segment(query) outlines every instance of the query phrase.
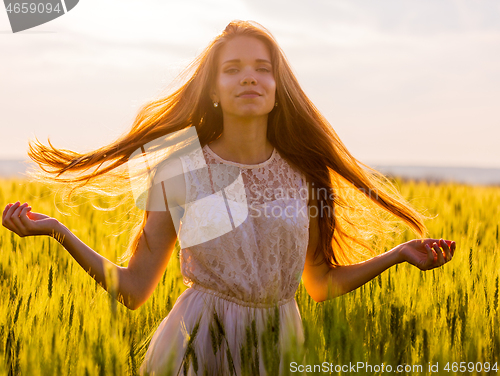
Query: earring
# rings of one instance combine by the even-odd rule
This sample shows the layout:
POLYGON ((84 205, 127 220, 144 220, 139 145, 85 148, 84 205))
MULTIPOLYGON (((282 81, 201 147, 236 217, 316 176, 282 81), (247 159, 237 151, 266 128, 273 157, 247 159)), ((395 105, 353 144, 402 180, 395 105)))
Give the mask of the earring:
POLYGON ((278 102, 276 102, 275 105, 276 108, 278 106, 278 102))
POLYGON ((215 108, 218 107, 218 102, 214 102, 213 105, 215 108))

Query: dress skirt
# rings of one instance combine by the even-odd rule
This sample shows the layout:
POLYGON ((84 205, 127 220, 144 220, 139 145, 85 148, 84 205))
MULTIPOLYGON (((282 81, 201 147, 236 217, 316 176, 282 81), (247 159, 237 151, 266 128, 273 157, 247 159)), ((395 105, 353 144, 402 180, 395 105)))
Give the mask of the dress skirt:
POLYGON ((245 302, 233 297, 222 294, 195 283, 180 295, 171 311, 160 324, 153 336, 140 369, 140 376, 184 375, 188 376, 201 375, 219 376, 224 375, 280 375, 289 368, 291 362, 303 363, 303 354, 304 334, 299 310, 294 297, 272 304, 245 302))

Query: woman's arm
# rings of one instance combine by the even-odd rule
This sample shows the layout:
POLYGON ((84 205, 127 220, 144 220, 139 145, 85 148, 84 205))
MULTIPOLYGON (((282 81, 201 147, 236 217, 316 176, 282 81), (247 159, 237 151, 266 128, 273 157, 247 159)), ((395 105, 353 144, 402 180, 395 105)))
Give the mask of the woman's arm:
MULTIPOLYGON (((360 263, 332 268, 325 263, 317 265, 325 259, 323 253, 314 258, 314 254, 319 241, 318 216, 310 216, 309 239, 304 270, 302 277, 305 287, 310 296, 317 302, 328 300, 352 291, 373 279, 387 269, 396 264, 407 261, 421 270, 427 270, 441 266, 452 259, 456 247, 455 242, 433 239, 412 240, 399 245, 387 252, 360 263), (443 248, 444 252, 440 249, 439 245, 443 248)), ((310 206, 317 205, 317 200, 310 200, 310 206)), ((312 210, 313 213, 318 211, 312 210)))
POLYGON ((325 263, 318 265, 325 257, 321 254, 314 259, 314 253, 319 241, 318 217, 310 217, 309 234, 309 240, 305 264, 302 278, 307 291, 314 301, 319 302, 331 299, 349 292, 359 287, 377 276, 390 267, 402 261, 399 256, 397 247, 383 254, 377 256, 367 261, 357 264, 332 268, 325 263))
POLYGON ((3 213, 2 224, 7 228, 22 237, 34 235, 50 235, 57 239, 68 251, 84 270, 109 292, 116 292, 116 299, 128 308, 134 310, 138 308, 147 300, 154 290, 167 266, 176 240, 176 232, 169 211, 161 211, 149 212, 147 221, 136 251, 130 260, 126 268, 117 266, 90 248, 79 239, 65 226, 55 219, 40 213, 32 213, 26 204, 21 205, 17 203, 7 205, 3 213), (109 286, 106 282, 106 268, 109 268, 109 275, 116 277, 116 286, 109 286), (145 232, 150 250, 144 239, 145 232))
POLYGON ((372 258, 372 259, 356 264, 331 268, 325 263, 316 265, 325 258, 322 254, 315 259, 313 257, 315 246, 310 242, 307 252, 305 265, 302 277, 306 289, 315 302, 320 302, 334 298, 349 292, 361 286, 380 274, 391 266, 401 262, 397 247, 385 253, 372 258))
POLYGON ((55 230, 55 237, 89 275, 107 291, 128 308, 134 310, 140 307, 149 297, 153 293, 167 266, 174 248, 177 236, 169 211, 149 212, 148 218, 136 252, 130 259, 127 267, 121 267, 113 263, 90 248, 77 237, 59 221, 55 230), (105 273, 116 278, 116 286, 108 285, 105 273), (143 237, 147 236, 147 244, 143 237), (151 250, 148 249, 148 243, 151 250))
POLYGON ((133 291, 130 287, 130 279, 124 275, 126 268, 118 266, 96 252, 85 244, 62 223, 57 222, 55 226, 53 236, 71 255, 86 272, 100 285, 107 291, 111 293, 113 288, 118 301, 130 309, 135 309, 135 300, 133 291), (113 286, 109 286, 106 280, 106 269, 108 269, 108 276, 115 276, 117 285, 113 286))

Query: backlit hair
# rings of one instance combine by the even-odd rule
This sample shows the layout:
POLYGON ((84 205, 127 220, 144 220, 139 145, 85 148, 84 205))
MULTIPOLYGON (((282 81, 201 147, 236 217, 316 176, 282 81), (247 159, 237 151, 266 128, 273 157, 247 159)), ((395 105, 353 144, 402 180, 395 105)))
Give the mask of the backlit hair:
MULTIPOLYGON (((129 174, 126 164, 131 154, 143 145, 158 138, 191 126, 195 127, 202 147, 218 138, 223 132, 222 113, 220 108, 214 108, 210 96, 217 74, 218 54, 222 46, 234 37, 247 36, 261 40, 269 48, 276 85, 276 100, 279 104, 268 116, 267 138, 283 158, 304 173, 318 196, 320 241, 315 254, 323 253, 325 262, 332 267, 351 263, 360 259, 368 251, 373 254, 372 247, 390 236, 396 229, 388 215, 392 215, 406 223, 418 236, 424 236, 427 232, 424 221, 427 217, 420 213, 403 198, 392 183, 380 173, 359 161, 351 155, 334 130, 302 90, 283 52, 270 32, 257 23, 248 21, 232 21, 227 26, 186 69, 179 77, 183 84, 166 95, 151 100, 141 107, 130 129, 115 141, 91 152, 82 153, 56 148, 48 141, 50 146, 44 146, 38 141, 30 141, 28 154, 42 170, 31 171, 31 176, 42 181, 61 183, 68 193, 65 197, 69 200, 74 190, 84 190, 113 195, 128 193, 130 197, 130 188, 127 182, 129 174)), ((130 240, 126 255, 130 256, 136 250, 149 214, 145 210, 142 220, 137 223, 130 240)))

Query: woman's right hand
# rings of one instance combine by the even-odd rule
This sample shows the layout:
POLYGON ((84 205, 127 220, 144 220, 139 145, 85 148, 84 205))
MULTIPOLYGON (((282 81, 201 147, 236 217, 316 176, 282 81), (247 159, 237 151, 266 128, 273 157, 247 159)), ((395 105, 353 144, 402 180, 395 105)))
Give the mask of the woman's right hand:
POLYGON ((3 211, 2 220, 2 225, 19 236, 21 237, 41 235, 52 235, 56 227, 60 222, 56 219, 40 213, 31 212, 31 207, 25 203, 21 206, 19 201, 13 204, 8 204, 3 211))

